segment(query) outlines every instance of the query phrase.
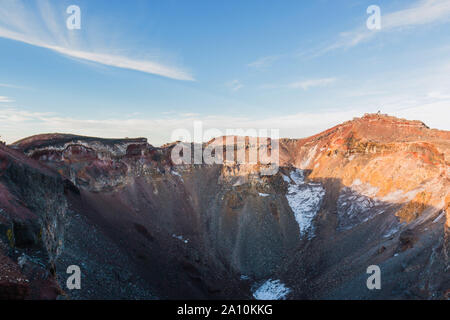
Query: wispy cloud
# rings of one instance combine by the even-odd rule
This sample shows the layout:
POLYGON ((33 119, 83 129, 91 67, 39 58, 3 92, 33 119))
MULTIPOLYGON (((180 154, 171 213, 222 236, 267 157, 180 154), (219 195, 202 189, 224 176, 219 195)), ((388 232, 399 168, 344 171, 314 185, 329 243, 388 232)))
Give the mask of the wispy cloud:
POLYGON ((14 102, 14 100, 12 100, 9 98, 4 96, 0 96, 0 103, 14 102))
POLYGON ((305 91, 315 87, 324 87, 329 85, 337 81, 337 79, 335 78, 329 77, 331 78, 324 78, 310 79, 299 81, 293 82, 286 84, 265 84, 260 87, 263 89, 275 89, 279 88, 300 89, 305 90, 305 91))
POLYGON ((437 99, 441 100, 448 99, 450 100, 450 94, 446 94, 439 91, 431 91, 433 92, 429 92, 428 95, 429 98, 437 99))
POLYGON ((419 26, 427 24, 450 21, 450 0, 420 0, 408 8, 388 13, 384 13, 381 7, 381 29, 375 31, 369 30, 364 26, 351 31, 341 33, 336 41, 319 52, 321 53, 340 48, 346 48, 355 46, 374 37, 376 34, 381 33, 419 26))
POLYGON ((281 58, 279 57, 281 56, 267 56, 258 59, 248 64, 247 66, 251 68, 258 69, 262 69, 270 66, 276 61, 281 58))
POLYGON ((337 78, 322 78, 320 79, 312 79, 304 81, 294 82, 288 85, 288 87, 293 88, 300 88, 304 90, 307 90, 314 87, 322 87, 327 86, 335 82, 337 78))
POLYGON ((398 28, 416 25, 420 25, 443 21, 448 21, 450 18, 450 1, 446 0, 423 0, 409 8, 391 13, 386 15, 383 22, 383 27, 387 29, 398 28))
POLYGON ((226 83, 225 85, 233 91, 237 91, 244 87, 244 85, 238 80, 233 80, 231 81, 226 83))
POLYGON ((154 61, 138 59, 122 55, 117 55, 91 50, 75 48, 75 42, 73 39, 73 32, 66 29, 63 18, 58 15, 48 1, 44 0, 37 2, 39 10, 35 12, 31 10, 19 0, 9 0, 0 2, 0 37, 55 51, 61 54, 74 58, 93 62, 104 65, 120 68, 134 70, 157 75, 178 80, 194 80, 193 76, 189 73, 179 68, 154 61))
POLYGON ((13 85, 4 83, 0 83, 0 87, 7 88, 20 89, 24 88, 24 87, 13 85))

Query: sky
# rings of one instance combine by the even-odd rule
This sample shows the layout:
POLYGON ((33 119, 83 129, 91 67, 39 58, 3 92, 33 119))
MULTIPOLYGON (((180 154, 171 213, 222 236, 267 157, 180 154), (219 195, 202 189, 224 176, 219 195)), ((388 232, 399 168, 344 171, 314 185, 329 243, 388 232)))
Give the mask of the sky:
POLYGON ((201 121, 204 129, 214 128, 225 133, 227 129, 278 129, 281 137, 301 138, 312 135, 347 120, 377 111, 404 118, 423 121, 432 128, 450 131, 450 0, 316 0, 220 1, 198 0, 159 1, 143 0, 0 0, 0 139, 10 143, 34 134, 56 132, 115 138, 126 137, 146 137, 151 144, 160 145, 173 140, 173 132, 178 129, 193 131, 193 121, 201 121), (380 8, 380 29, 369 29, 366 22, 373 14, 367 10, 373 4, 380 8), (66 24, 73 12, 66 9, 73 5, 80 7, 80 29, 69 29, 66 24))

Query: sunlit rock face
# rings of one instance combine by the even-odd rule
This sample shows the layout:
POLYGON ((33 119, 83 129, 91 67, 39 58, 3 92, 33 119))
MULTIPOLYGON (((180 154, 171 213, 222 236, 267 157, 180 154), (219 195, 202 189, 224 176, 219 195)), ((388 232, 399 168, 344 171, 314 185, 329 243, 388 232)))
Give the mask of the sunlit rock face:
MULTIPOLYGON (((64 191, 54 199, 68 204, 67 209, 57 209, 51 200, 44 209, 31 205, 43 180, 39 179, 25 187, 21 177, 9 183, 12 175, 3 175, 4 182, 0 200, 9 217, 14 210, 6 205, 18 194, 30 212, 16 210, 14 215, 36 215, 42 218, 40 224, 46 231, 47 244, 54 270, 64 291, 65 268, 70 264, 80 265, 86 274, 85 290, 65 293, 74 298, 199 298, 298 299, 333 298, 348 299, 395 298, 444 298, 448 289, 449 223, 449 180, 450 132, 428 129, 423 123, 374 114, 349 121, 306 139, 279 139, 279 169, 272 175, 261 174, 261 164, 240 164, 232 161, 216 164, 191 164, 175 165, 171 158, 173 143, 154 148, 144 139, 106 139, 58 134, 34 136, 3 148, 21 156, 26 166, 43 168, 64 191), (386 280, 380 291, 366 290, 366 268, 374 264, 380 266, 386 280)), ((260 145, 248 143, 244 150, 259 149, 260 145)), ((5 248, 9 246, 6 228, 2 241, 5 248)), ((8 255, 6 248, 3 253, 15 264, 18 257, 8 255)), ((218 139, 204 143, 203 148, 218 143, 218 139)), ((0 219, 0 233, 7 224, 0 219)), ((6 161, 1 168, 10 168, 6 161)), ((44 185, 40 192, 49 192, 44 185)))

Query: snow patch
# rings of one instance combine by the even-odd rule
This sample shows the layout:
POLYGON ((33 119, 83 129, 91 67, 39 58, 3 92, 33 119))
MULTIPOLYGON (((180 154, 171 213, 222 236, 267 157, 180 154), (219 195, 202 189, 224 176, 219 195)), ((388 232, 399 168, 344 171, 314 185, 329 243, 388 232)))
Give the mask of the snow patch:
POLYGON ((446 212, 447 211, 443 210, 440 215, 433 220, 433 223, 436 223, 442 219, 440 218, 443 218, 445 216, 446 212))
MULTIPOLYGON (((337 202, 338 222, 338 230, 341 231, 351 229, 356 226, 372 219, 376 216, 385 212, 393 205, 396 203, 392 201, 388 201, 384 198, 379 198, 376 196, 380 189, 368 183, 363 183, 360 179, 355 179, 350 187, 345 187, 342 189, 337 202)), ((384 236, 385 237, 390 237, 398 231, 398 225, 394 224, 390 226, 384 236)), ((404 192, 400 191, 390 194, 389 198, 397 197, 404 192)))
POLYGON ((362 183, 360 179, 355 179, 352 184, 350 188, 361 195, 367 197, 375 197, 379 191, 379 188, 371 185, 372 184, 366 183, 362 183))
POLYGON ((291 291, 291 289, 287 288, 284 284, 279 281, 281 280, 275 280, 269 279, 253 292, 253 297, 257 300, 285 300, 287 296, 291 291))
POLYGON ((171 171, 172 174, 176 176, 180 177, 181 181, 183 181, 184 183, 184 181, 181 174, 179 172, 175 171, 171 171))
POLYGON ((259 192, 259 196, 263 197, 267 197, 271 195, 270 194, 260 193, 259 192))
POLYGON ((360 192, 361 188, 352 188, 344 187, 339 196, 337 203, 337 208, 339 221, 338 230, 349 230, 355 226, 367 221, 376 215, 384 212, 381 206, 381 202, 369 196, 364 195, 360 192))
POLYGON ((282 176, 284 181, 287 183, 291 183, 291 182, 290 178, 283 174, 282 176))
MULTIPOLYGON (((325 193, 325 191, 321 184, 313 183, 305 183, 304 171, 297 169, 289 175, 292 181, 289 180, 288 194, 286 196, 289 204, 294 214, 296 220, 299 225, 300 233, 301 238, 307 235, 308 240, 311 240, 314 236, 314 231, 313 220, 320 209, 321 203, 325 193)), ((286 176, 285 182, 288 178, 286 176)))
POLYGON ((189 239, 184 239, 183 236, 174 234, 172 234, 172 237, 181 241, 185 243, 186 245, 189 241, 189 239))
POLYGON ((383 235, 384 238, 389 238, 395 234, 399 231, 400 231, 400 225, 395 225, 388 230, 386 234, 383 235))

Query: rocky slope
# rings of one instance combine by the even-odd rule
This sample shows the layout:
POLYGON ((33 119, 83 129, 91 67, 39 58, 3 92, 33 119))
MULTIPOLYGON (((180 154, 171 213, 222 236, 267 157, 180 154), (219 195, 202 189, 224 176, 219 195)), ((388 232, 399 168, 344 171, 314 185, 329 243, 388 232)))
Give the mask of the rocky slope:
MULTIPOLYGON (((56 279, 61 284, 57 294, 73 298, 263 298, 312 299, 325 298, 364 299, 395 298, 446 299, 449 294, 449 172, 450 132, 429 129, 423 123, 376 114, 352 120, 307 139, 279 139, 280 167, 275 175, 261 175, 260 164, 238 164, 229 160, 224 164, 175 165, 170 156, 175 143, 155 148, 144 139, 103 139, 71 135, 51 134, 26 138, 9 147, 1 146, 2 166, 0 178, 0 220, 0 268, 7 266, 16 279, 27 273, 19 260, 24 253, 30 262, 41 258, 41 272, 48 271, 47 281, 52 284, 42 285, 32 279, 25 285, 0 282, 0 295, 24 298, 34 297, 29 288, 51 288, 56 279), (65 289, 66 267, 78 264, 82 270, 82 290, 65 289), (366 288, 367 266, 376 264, 382 269, 382 289, 373 291, 366 288), (11 234, 20 239, 24 224, 33 245, 22 248, 21 240, 11 242, 11 234)), ((262 147, 248 140, 243 149, 251 150, 262 147)), ((213 146, 217 139, 207 143, 202 147, 213 146)))
POLYGON ((67 204, 64 192, 64 185, 63 178, 55 172, 28 158, 21 153, 0 144, 0 288, 0 299, 55 298, 62 293, 55 276, 55 269, 56 260, 63 248, 64 240, 64 223, 67 204))

